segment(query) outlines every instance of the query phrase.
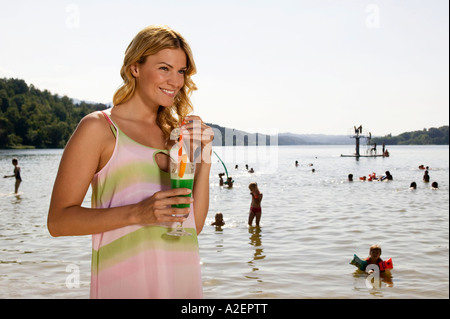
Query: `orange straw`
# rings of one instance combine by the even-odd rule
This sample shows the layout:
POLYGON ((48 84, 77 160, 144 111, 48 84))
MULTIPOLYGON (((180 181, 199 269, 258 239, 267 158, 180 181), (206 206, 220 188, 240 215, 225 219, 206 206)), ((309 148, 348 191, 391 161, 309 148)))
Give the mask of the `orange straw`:
POLYGON ((178 176, 181 178, 183 177, 186 169, 187 159, 187 154, 183 154, 183 156, 181 158, 179 170, 178 176))
POLYGON ((181 133, 181 126, 183 126, 185 124, 184 119, 180 126, 179 144, 178 157, 178 161, 180 165, 179 173, 178 174, 181 179, 184 175, 185 170, 187 161, 187 156, 185 153, 183 156, 182 152, 183 136, 181 133))
POLYGON ((179 145, 178 156, 178 158, 179 156, 178 161, 180 161, 180 158, 182 154, 182 144, 183 136, 181 132, 182 132, 181 127, 181 126, 185 125, 184 119, 180 125, 179 143, 179 145))

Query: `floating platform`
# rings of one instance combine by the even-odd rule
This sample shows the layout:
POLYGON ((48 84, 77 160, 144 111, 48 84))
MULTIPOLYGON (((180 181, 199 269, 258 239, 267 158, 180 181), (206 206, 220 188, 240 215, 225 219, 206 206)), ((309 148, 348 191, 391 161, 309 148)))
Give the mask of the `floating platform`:
POLYGON ((387 155, 378 154, 370 155, 359 155, 355 154, 351 155, 347 155, 341 154, 341 157, 389 157, 389 155, 385 156, 387 155))
POLYGON ((355 139, 355 153, 350 155, 347 155, 341 154, 341 157, 351 157, 355 158, 366 157, 374 157, 372 158, 381 157, 389 157, 389 153, 386 149, 385 151, 385 146, 383 142, 383 149, 381 154, 376 154, 376 142, 372 148, 371 143, 371 136, 372 136, 370 132, 367 134, 363 134, 363 130, 361 124, 358 128, 354 125, 354 133, 349 137, 355 139), (366 142, 367 147, 366 154, 361 154, 360 151, 360 139, 364 139, 368 142, 366 142))

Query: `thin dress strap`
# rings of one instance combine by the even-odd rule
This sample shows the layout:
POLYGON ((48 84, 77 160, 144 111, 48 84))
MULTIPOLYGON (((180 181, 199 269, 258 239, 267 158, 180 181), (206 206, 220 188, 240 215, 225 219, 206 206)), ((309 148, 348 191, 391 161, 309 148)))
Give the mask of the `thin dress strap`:
POLYGON ((115 137, 117 137, 117 129, 111 118, 110 118, 106 112, 102 111, 101 112, 104 116, 108 122, 110 126, 111 130, 115 137))

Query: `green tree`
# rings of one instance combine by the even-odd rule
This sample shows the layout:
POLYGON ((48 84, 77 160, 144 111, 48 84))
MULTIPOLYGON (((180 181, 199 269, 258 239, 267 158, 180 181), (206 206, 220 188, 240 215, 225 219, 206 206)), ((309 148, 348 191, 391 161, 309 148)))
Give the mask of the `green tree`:
POLYGON ((392 136, 392 134, 389 134, 384 137, 373 138, 372 142, 380 144, 383 143, 387 145, 408 145, 412 144, 421 145, 428 145, 432 144, 439 145, 449 145, 449 126, 441 126, 443 127, 436 128, 424 129, 419 131, 405 132, 397 136, 392 136))
POLYGON ((18 79, 10 79, 0 78, 0 148, 11 147, 16 147, 23 143, 29 145, 40 148, 53 147, 64 147, 71 134, 82 117, 94 111, 107 108, 105 104, 95 104, 82 102, 78 105, 73 103, 72 99, 66 96, 61 97, 46 90, 41 91, 32 85, 28 86, 25 81, 18 79))

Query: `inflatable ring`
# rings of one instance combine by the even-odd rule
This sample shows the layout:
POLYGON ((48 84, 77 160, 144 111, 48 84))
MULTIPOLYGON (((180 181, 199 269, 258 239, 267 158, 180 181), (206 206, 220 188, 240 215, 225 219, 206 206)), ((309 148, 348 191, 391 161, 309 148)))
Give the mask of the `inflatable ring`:
MULTIPOLYGON (((369 263, 365 260, 360 259, 355 253, 351 262, 350 260, 350 264, 354 265, 360 270, 365 271, 366 268, 368 264, 369 263)), ((392 258, 388 258, 387 260, 382 261, 378 263, 378 266, 381 272, 386 270, 393 269, 393 267, 392 258)))

